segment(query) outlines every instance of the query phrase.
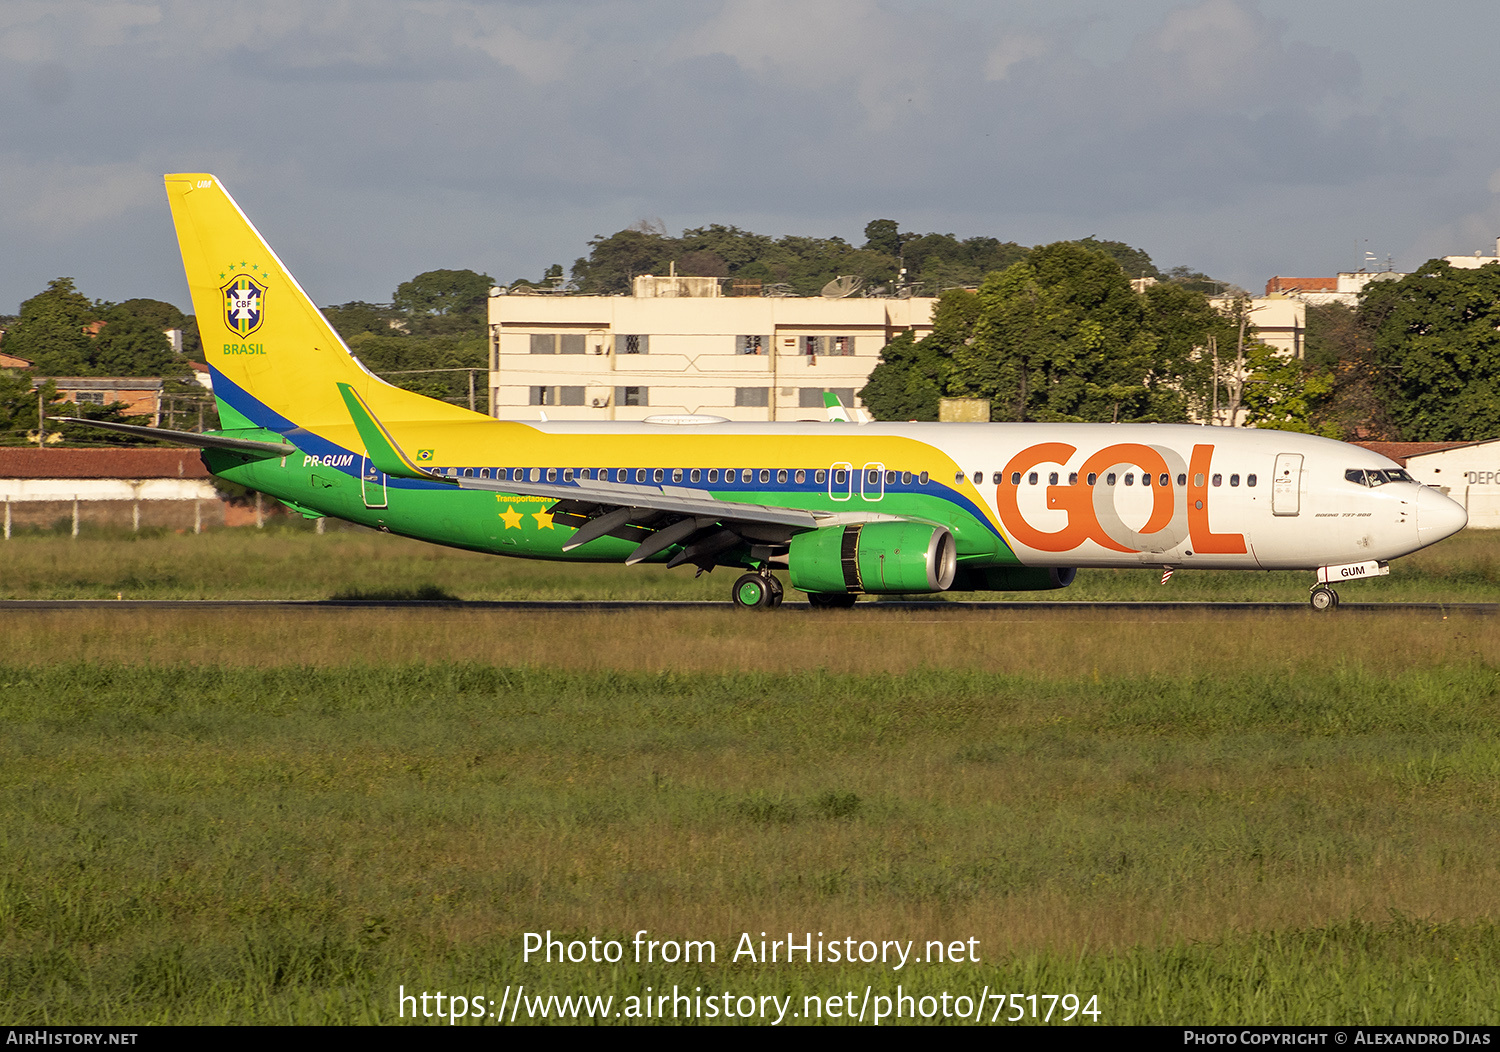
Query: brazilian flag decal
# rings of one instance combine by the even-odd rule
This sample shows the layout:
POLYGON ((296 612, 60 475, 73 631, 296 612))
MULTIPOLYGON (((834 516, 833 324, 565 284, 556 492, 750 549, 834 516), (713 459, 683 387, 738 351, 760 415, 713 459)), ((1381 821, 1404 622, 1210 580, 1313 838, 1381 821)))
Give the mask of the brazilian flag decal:
POLYGON ((243 338, 260 329, 264 316, 265 287, 248 276, 241 275, 223 287, 225 321, 228 328, 243 338))

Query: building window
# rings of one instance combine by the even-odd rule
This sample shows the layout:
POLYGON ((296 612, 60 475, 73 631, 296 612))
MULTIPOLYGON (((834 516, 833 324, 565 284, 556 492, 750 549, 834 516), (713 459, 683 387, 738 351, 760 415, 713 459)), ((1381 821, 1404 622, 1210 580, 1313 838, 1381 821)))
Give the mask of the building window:
POLYGON ((616 335, 615 340, 615 354, 648 354, 649 335, 616 335))
POLYGON ((558 340, 560 354, 585 354, 585 337, 581 334, 566 334, 560 336, 558 340))
POLYGON ((735 407, 769 407, 769 387, 737 387, 735 391, 735 407))
POLYGON ((556 334, 531 334, 530 339, 530 354, 554 354, 556 347, 556 334))
POLYGON ((771 345, 771 336, 736 336, 736 350, 737 354, 760 355, 769 353, 771 345))
POLYGON ((531 393, 530 404, 538 406, 581 406, 585 404, 584 395, 585 389, 581 386, 535 386, 530 389, 531 393))
POLYGON ((847 409, 852 407, 854 402, 854 388, 799 388, 799 409, 824 408, 824 393, 831 393, 838 397, 841 404, 847 409))
POLYGON ((648 405, 648 387, 615 387, 615 406, 620 407, 642 407, 648 405))

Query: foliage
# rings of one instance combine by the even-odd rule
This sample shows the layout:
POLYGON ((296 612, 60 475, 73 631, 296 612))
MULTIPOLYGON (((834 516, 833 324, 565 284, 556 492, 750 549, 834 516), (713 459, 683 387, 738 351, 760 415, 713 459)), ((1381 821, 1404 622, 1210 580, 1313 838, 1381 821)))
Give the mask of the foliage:
POLYGON ((1360 302, 1361 321, 1373 335, 1375 364, 1383 380, 1390 416, 1402 439, 1418 441, 1477 440, 1500 435, 1500 288, 1500 265, 1492 264, 1476 269, 1458 269, 1441 260, 1431 260, 1400 281, 1373 282, 1366 287, 1360 302))
POLYGON ((1325 410, 1335 386, 1333 369, 1298 360, 1257 341, 1250 346, 1247 362, 1250 377, 1244 388, 1243 401, 1247 423, 1258 428, 1340 437, 1338 425, 1328 418, 1325 410))
POLYGON ((489 290, 496 283, 489 275, 467 270, 435 270, 422 273, 398 286, 393 297, 392 309, 405 324, 412 335, 460 335, 479 329, 482 333, 486 318, 489 290))
POLYGON ((1394 440, 1398 434, 1390 419, 1385 389, 1376 361, 1372 339, 1365 316, 1351 307, 1342 304, 1310 305, 1306 308, 1305 358, 1308 367, 1331 372, 1333 389, 1314 417, 1317 432, 1345 440, 1394 440))
POLYGON ((969 338, 979 311, 979 297, 963 289, 954 289, 943 292, 933 310, 933 332, 918 342, 909 330, 895 338, 884 348, 866 386, 858 393, 862 403, 877 419, 931 421, 938 420, 939 399, 947 393, 953 353, 969 338))
POLYGON ((40 375, 86 376, 89 366, 91 338, 85 328, 97 318, 94 306, 88 298, 77 291, 71 278, 60 277, 49 282, 46 290, 22 303, 17 322, 5 335, 4 346, 6 353, 31 361, 40 375))
POLYGON ((464 405, 468 404, 469 374, 458 370, 474 369, 483 371, 475 381, 476 409, 485 411, 488 359, 485 339, 472 336, 381 336, 360 332, 348 340, 351 351, 371 370, 397 386, 431 397, 464 405))

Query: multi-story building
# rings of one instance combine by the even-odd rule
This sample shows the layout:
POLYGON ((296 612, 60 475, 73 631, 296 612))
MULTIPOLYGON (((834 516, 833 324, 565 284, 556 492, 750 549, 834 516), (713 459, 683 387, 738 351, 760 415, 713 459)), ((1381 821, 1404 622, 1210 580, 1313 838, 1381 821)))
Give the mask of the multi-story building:
POLYGON ((826 419, 823 394, 831 390, 852 409, 886 343, 908 329, 920 338, 931 332, 934 298, 860 298, 725 296, 717 279, 637 277, 632 296, 596 296, 492 294, 489 301, 491 414, 504 419, 638 420, 659 415, 704 414, 746 421, 826 419))

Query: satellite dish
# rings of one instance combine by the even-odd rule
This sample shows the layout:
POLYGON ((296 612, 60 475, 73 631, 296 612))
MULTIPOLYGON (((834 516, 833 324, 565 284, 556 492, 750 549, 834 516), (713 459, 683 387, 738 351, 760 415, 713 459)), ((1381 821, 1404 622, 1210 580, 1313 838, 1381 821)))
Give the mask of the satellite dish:
POLYGON ((864 279, 860 276, 850 275, 844 275, 835 278, 823 286, 821 294, 824 298, 837 299, 848 297, 862 287, 864 279))

